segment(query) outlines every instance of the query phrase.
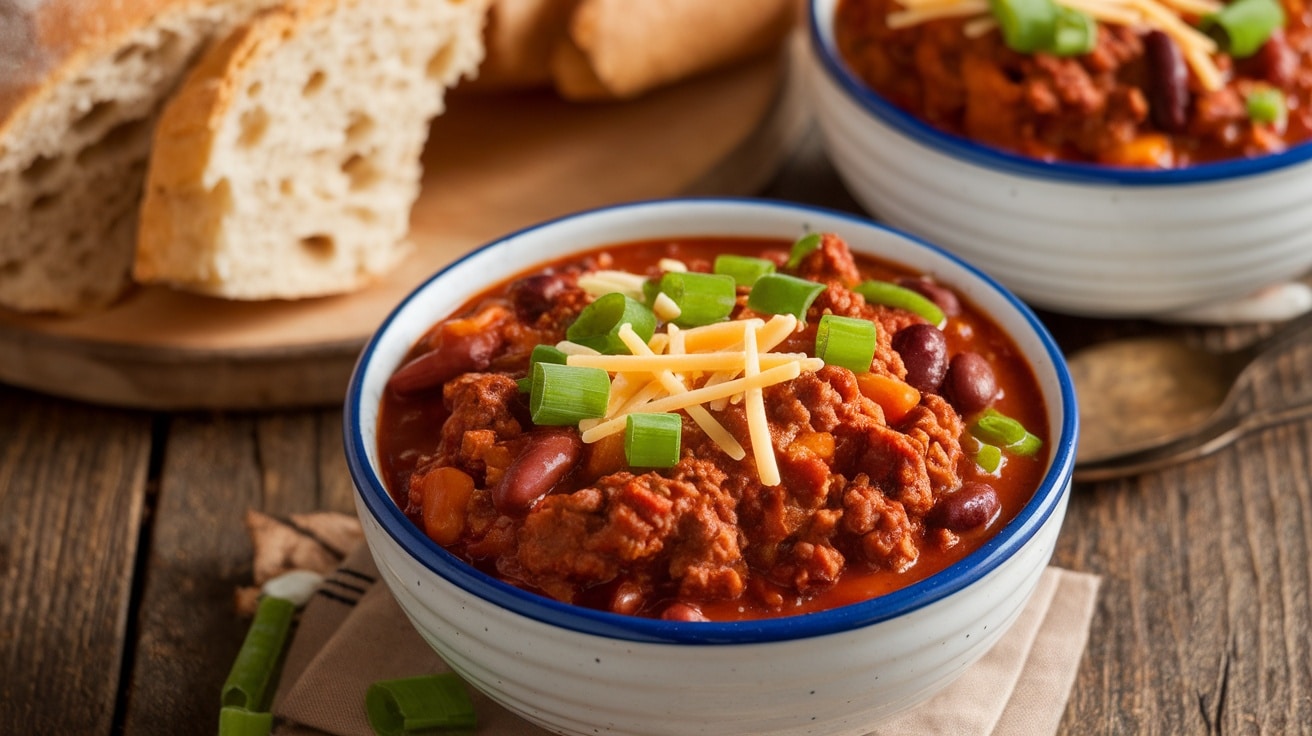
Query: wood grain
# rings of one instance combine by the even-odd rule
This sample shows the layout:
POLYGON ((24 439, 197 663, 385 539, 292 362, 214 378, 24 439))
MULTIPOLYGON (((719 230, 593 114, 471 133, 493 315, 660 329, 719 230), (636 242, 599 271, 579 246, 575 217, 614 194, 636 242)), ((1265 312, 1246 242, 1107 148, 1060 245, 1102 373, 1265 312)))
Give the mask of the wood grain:
MULTIPOLYGON (((1063 733, 1152 734, 1307 733, 1312 723, 1312 518, 1312 422, 1302 422, 1248 437, 1214 456, 1192 464, 1125 481, 1077 487, 1056 556, 1057 564, 1104 575, 1101 598, 1084 661, 1063 722, 1063 733)), ((1293 351, 1258 376, 1250 398, 1257 406, 1277 405, 1311 389, 1305 366, 1312 364, 1312 348, 1293 351)))
POLYGON ((45 398, 0 385, 0 733, 17 734, 108 733, 113 723, 125 640, 128 635, 134 564, 142 525, 151 436, 151 418, 146 414, 110 411, 45 398))
POLYGON ((179 415, 171 419, 163 452, 153 536, 147 556, 148 575, 142 596, 126 726, 131 734, 215 733, 220 689, 250 623, 235 614, 233 595, 239 586, 251 584, 252 547, 242 519, 248 507, 277 515, 322 510, 351 511, 340 441, 340 412, 303 411, 274 414, 179 415))

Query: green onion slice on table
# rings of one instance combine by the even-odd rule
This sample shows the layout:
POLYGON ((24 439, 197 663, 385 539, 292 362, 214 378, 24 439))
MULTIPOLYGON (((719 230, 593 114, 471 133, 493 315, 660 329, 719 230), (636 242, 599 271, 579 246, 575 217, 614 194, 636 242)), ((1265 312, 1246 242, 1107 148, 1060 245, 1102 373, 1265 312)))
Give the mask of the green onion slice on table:
POLYGON ((269 733, 272 726, 272 716, 267 712, 272 696, 272 688, 295 615, 296 605, 291 601, 271 596, 261 598, 254 618, 221 691, 220 736, 246 736, 269 733))
POLYGON ((456 674, 448 672, 437 674, 376 682, 367 689, 365 699, 367 718, 374 731, 381 736, 401 736, 436 733, 443 729, 472 729, 476 724, 474 707, 464 684, 456 674))

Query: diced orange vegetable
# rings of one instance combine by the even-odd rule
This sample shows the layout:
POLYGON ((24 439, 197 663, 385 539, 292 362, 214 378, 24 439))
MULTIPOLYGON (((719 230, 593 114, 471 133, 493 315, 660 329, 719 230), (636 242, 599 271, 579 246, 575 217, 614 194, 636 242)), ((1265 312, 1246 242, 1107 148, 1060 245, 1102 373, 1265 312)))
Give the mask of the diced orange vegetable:
POLYGON ((919 404, 921 397, 919 391, 902 380, 881 374, 866 373, 857 375, 858 386, 865 396, 881 406, 884 412, 886 421, 890 424, 895 424, 901 421, 911 409, 919 404))
POLYGON ((609 435, 587 446, 587 454, 585 463, 585 472, 588 478, 598 478, 624 469, 627 465, 624 447, 625 434, 621 432, 616 434, 609 435))
POLYGON ((439 544, 448 545, 457 541, 465 528, 468 505, 474 489, 474 481, 469 475, 458 469, 450 467, 438 467, 411 479, 412 489, 417 484, 421 500, 422 517, 425 533, 439 544))
POLYGON ((1172 168, 1174 164, 1174 152, 1169 138, 1163 134, 1150 133, 1139 136, 1125 143, 1107 150, 1101 157, 1101 163, 1120 166, 1155 168, 1172 168))
POLYGON ((794 439, 794 444, 801 446, 816 456, 824 460, 829 460, 834 456, 835 442, 833 435, 827 432, 809 432, 800 434, 794 439))

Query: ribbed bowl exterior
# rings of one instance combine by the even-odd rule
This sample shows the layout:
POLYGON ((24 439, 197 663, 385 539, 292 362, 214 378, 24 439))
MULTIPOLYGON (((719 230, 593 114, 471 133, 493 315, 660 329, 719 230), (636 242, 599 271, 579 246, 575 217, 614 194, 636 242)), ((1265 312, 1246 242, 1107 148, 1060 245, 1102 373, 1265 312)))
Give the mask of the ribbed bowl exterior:
POLYGON ((917 239, 851 215, 788 203, 739 199, 681 199, 634 203, 582 213, 518 232, 473 252, 421 285, 390 315, 365 348, 351 380, 344 408, 345 447, 365 536, 384 580, 420 634, 472 685, 528 720, 563 734, 717 734, 863 734, 883 718, 937 693, 991 647, 1024 607, 1052 553, 1069 497, 1078 426, 1074 393, 1061 353, 1034 313, 974 266, 917 239), (820 613, 756 622, 703 624, 656 621, 579 609, 521 591, 469 568, 423 535, 395 506, 380 478, 376 432, 380 399, 388 377, 428 327, 486 288, 537 264, 598 245, 658 237, 723 236, 794 238, 813 231, 837 231, 856 250, 935 275, 1008 330, 1038 377, 1052 435, 1049 470, 1033 499, 984 547, 937 575, 885 596, 820 613))
POLYGON ((1113 317, 1152 317, 1222 298, 1242 296, 1270 284, 1296 277, 1312 267, 1312 159, 1272 168, 1236 167, 1234 175, 1183 174, 1171 180, 1153 173, 1128 171, 1099 173, 1068 165, 1019 164, 906 120, 908 116, 881 103, 836 60, 831 22, 837 0, 812 0, 806 84, 829 157, 855 199, 879 219, 941 245, 985 270, 1022 298, 1039 307, 1072 314, 1113 317))
POLYGON ((497 606, 435 575, 410 555, 362 508, 365 534, 383 578, 418 631, 455 671, 485 694, 534 723, 559 733, 585 736, 600 734, 691 736, 866 734, 883 719, 916 704, 949 684, 997 641, 1024 607, 1053 551, 1064 509, 1054 514, 1027 547, 975 584, 907 616, 840 633, 811 638, 751 644, 678 645, 629 641, 583 633, 544 623, 497 606))

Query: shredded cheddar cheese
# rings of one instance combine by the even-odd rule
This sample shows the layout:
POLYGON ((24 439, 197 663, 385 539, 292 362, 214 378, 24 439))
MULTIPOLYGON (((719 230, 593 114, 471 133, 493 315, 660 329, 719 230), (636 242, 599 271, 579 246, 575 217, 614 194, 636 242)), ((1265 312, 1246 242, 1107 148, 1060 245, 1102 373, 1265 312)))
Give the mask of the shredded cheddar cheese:
POLYGON ((579 423, 583 442, 590 443, 623 431, 630 413, 684 411, 729 456, 739 461, 748 455, 742 443, 712 415, 708 407, 718 410, 731 400, 745 401, 749 444, 762 483, 769 486, 781 482, 766 417, 762 389, 823 367, 823 361, 803 354, 770 352, 797 329, 797 318, 781 314, 766 322, 760 319, 731 321, 682 330, 672 324, 645 343, 626 323, 617 333, 631 355, 603 355, 565 342, 556 346, 567 354, 567 364, 604 369, 612 374, 611 393, 605 417, 579 423))

